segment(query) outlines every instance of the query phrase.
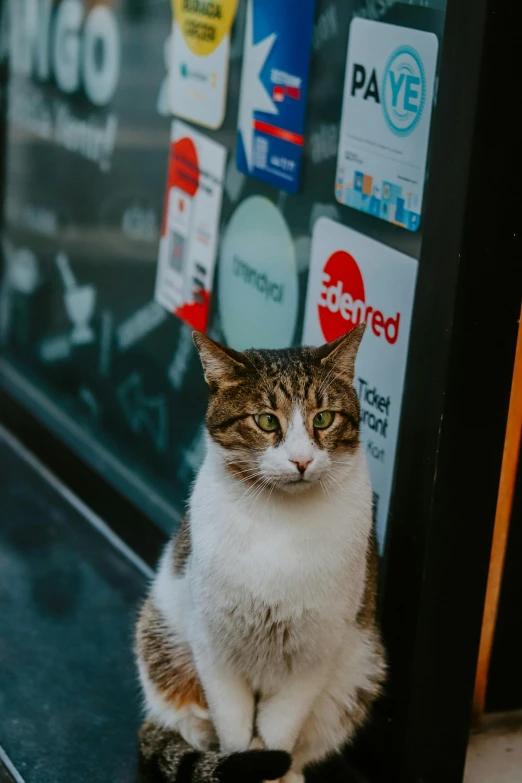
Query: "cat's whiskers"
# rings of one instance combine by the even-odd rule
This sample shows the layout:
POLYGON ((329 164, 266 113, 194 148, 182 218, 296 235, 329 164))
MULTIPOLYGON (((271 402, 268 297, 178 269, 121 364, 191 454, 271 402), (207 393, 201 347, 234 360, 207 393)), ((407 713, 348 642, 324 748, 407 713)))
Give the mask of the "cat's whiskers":
MULTIPOLYGON (((237 475, 254 472, 255 473, 260 473, 259 468, 250 467, 244 469, 238 470, 234 470, 234 474, 237 475)), ((233 467, 233 464, 232 466, 229 467, 233 467)))
POLYGON ((244 504, 246 501, 250 501, 246 511, 248 514, 252 508, 254 503, 258 496, 263 490, 267 484, 267 479, 260 479, 252 485, 242 496, 240 499, 244 504))
MULTIPOLYGON (((251 456, 248 458, 237 458, 232 455, 224 457, 225 464, 229 467, 234 467, 234 465, 242 464, 243 465, 252 466, 253 462, 253 458, 251 456)), ((259 454, 263 453, 259 450, 252 449, 252 454, 259 454)))
POLYGON ((343 491, 343 487, 341 483, 334 475, 330 474, 326 477, 327 482, 328 481, 329 481, 343 491))
POLYGON ((334 469, 340 471, 346 475, 348 475, 351 468, 351 462, 347 460, 330 460, 330 466, 338 466, 334 469))
POLYGON ((268 503, 270 500, 272 494, 276 486, 276 482, 274 481, 272 484, 272 486, 266 502, 268 505, 268 503))
POLYGON ((347 460, 336 460, 330 459, 330 466, 340 466, 335 469, 348 468, 349 468, 351 463, 347 460))
POLYGON ((247 497, 259 488, 259 483, 263 484, 267 479, 263 474, 259 474, 259 477, 249 485, 245 491, 238 500, 238 503, 247 497))
POLYGON ((236 484, 241 484, 249 482, 251 483, 260 479, 261 475, 257 473, 253 473, 255 474, 245 476, 236 480, 236 484))
MULTIPOLYGON (((265 478, 264 480, 252 499, 248 511, 250 512, 255 504, 262 493, 270 484, 274 484, 273 479, 269 478, 265 478)), ((268 503, 268 497, 267 500, 268 503)))
POLYGON ((332 502, 330 493, 327 485, 325 480, 319 478, 319 482, 327 499, 330 504, 332 506, 332 502))
POLYGON ((240 484, 249 482, 249 484, 254 484, 263 478, 263 474, 258 471, 254 471, 246 475, 241 478, 237 478, 236 481, 237 484, 240 484))
POLYGON ((342 477, 347 478, 347 472, 338 468, 333 468, 335 467, 330 466, 328 472, 334 473, 342 477))

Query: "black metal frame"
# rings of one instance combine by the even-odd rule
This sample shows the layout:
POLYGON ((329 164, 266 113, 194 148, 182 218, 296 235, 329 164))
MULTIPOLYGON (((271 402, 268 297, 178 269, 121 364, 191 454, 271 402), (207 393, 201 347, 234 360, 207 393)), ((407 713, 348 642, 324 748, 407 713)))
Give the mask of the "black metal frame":
MULTIPOLYGON (((405 390, 394 497, 382 583, 382 618, 390 664, 390 686, 371 730, 360 741, 355 754, 374 779, 407 783, 460 783, 467 743, 473 686, 521 295, 520 262, 516 255, 515 197, 504 191, 514 167, 516 73, 505 54, 515 42, 514 1, 452 0, 448 5, 440 71, 440 88, 432 126, 431 175, 426 194, 424 232, 405 390), (504 189, 495 204, 484 195, 504 189)), ((148 562, 153 564, 165 536, 144 515, 15 401, 0 393, 0 418, 148 562)))
POLYGON ((459 0, 448 5, 440 73, 441 88, 432 128, 431 179, 427 193, 424 231, 410 349, 383 594, 383 626, 390 657, 391 695, 382 710, 381 727, 387 736, 383 777, 392 758, 395 780, 454 783, 461 782, 468 739, 475 671, 522 292, 520 255, 515 216, 516 167, 514 108, 516 73, 507 56, 516 42, 514 4, 480 0, 459 0), (489 194, 499 193, 495 203, 489 194))

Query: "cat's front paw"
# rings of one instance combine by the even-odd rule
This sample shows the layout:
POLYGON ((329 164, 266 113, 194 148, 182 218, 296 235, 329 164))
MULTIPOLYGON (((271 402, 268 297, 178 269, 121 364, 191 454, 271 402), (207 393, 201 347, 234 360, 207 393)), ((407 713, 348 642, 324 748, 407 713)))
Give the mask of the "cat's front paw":
POLYGON ((204 751, 208 750, 217 745, 217 736, 212 721, 193 714, 189 714, 180 718, 177 728, 179 732, 188 744, 192 746, 195 750, 204 751))

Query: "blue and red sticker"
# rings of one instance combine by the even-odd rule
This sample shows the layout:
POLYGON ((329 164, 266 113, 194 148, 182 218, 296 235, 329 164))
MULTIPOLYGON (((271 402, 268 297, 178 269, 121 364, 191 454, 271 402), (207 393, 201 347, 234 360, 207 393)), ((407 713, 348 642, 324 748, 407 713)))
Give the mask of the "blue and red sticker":
POLYGON ((312 38, 315 0, 248 0, 237 137, 236 165, 239 170, 291 193, 298 190, 302 150, 305 108, 312 38))

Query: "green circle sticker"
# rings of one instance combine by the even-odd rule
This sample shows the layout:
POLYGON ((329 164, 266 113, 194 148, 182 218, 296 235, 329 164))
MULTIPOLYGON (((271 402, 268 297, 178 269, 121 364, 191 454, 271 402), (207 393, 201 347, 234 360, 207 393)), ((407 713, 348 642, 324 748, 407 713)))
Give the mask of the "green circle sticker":
POLYGON ((298 311, 298 282, 295 252, 291 234, 282 215, 270 200, 259 196, 252 196, 241 203, 232 216, 225 233, 219 265, 219 307, 221 324, 228 344, 237 350, 244 350, 251 347, 273 349, 287 347, 292 344, 295 331, 298 311))

